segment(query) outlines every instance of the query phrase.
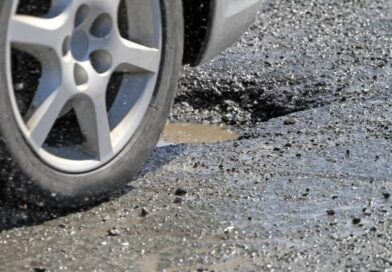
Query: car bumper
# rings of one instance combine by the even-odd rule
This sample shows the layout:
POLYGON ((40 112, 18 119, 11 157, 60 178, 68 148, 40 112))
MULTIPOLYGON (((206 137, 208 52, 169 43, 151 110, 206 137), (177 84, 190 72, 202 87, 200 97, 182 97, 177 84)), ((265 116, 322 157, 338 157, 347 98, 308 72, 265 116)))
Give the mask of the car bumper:
POLYGON ((201 59, 199 63, 203 63, 211 59, 216 55, 234 43, 248 28, 254 21, 260 4, 260 0, 214 0, 211 25, 208 41, 201 59))

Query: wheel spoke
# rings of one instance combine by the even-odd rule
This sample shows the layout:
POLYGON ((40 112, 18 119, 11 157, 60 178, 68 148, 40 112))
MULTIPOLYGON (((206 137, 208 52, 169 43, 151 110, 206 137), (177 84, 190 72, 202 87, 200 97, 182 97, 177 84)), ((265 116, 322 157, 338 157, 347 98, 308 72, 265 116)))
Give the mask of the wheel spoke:
POLYGON ((87 142, 87 148, 94 152, 98 155, 100 160, 110 157, 113 153, 112 141, 111 140, 109 121, 107 112, 106 105, 105 97, 100 97, 93 100, 89 99, 85 99, 79 100, 75 102, 75 109, 80 126, 83 134, 86 138, 87 142))
POLYGON ((53 94, 53 90, 56 90, 58 85, 60 85, 62 76, 60 73, 60 64, 52 61, 55 57, 50 54, 46 54, 44 60, 40 63, 42 63, 42 72, 38 87, 34 95, 30 108, 27 113, 28 117, 32 116, 33 113, 53 94))
POLYGON ((159 69, 160 59, 160 52, 158 49, 147 47, 120 37, 117 46, 111 51, 115 54, 114 57, 114 63, 118 71, 125 72, 148 72, 157 73, 159 69))
POLYGON ((112 0, 108 1, 102 1, 102 4, 106 6, 106 8, 107 12, 111 15, 113 19, 117 20, 118 12, 119 7, 121 0, 112 0))
POLYGON ((52 93, 35 111, 29 119, 27 123, 27 126, 30 131, 30 138, 37 146, 42 147, 52 128, 60 114, 61 111, 66 103, 69 99, 69 95, 66 90, 60 87, 52 93))
POLYGON ((60 29, 64 24, 64 18, 61 16, 50 19, 40 18, 31 16, 19 15, 14 15, 11 20, 9 28, 10 36, 10 41, 15 44, 23 46, 27 49, 27 45, 37 47, 45 47, 55 49, 59 47, 59 42, 62 38, 60 29))

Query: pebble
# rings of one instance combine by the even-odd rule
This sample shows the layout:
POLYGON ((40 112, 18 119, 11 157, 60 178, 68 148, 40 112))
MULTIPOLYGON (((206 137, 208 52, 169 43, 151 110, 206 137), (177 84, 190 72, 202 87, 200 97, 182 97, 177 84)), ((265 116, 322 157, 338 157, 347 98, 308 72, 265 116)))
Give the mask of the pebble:
POLYGON ((177 189, 176 190, 174 194, 177 196, 185 196, 188 192, 186 190, 179 188, 177 189))
POLYGON ((149 215, 149 212, 144 208, 142 208, 140 215, 141 217, 145 217, 149 215))
POLYGON ((118 236, 122 233, 119 232, 121 231, 115 228, 114 228, 110 230, 109 229, 107 233, 108 235, 109 236, 118 236))
POLYGON ((390 199, 391 195, 390 193, 385 192, 384 194, 383 192, 383 197, 386 199, 390 199))
POLYGON ((181 204, 183 201, 183 199, 179 197, 176 197, 173 202, 173 203, 177 204, 181 204))
POLYGON ((361 223, 361 219, 359 218, 353 218, 352 223, 355 225, 357 225, 361 223))
POLYGON ((297 123, 297 120, 295 118, 289 117, 285 119, 283 123, 285 124, 283 125, 293 125, 297 123))
POLYGON ((332 216, 333 216, 337 213, 335 211, 331 209, 332 210, 327 210, 327 215, 332 216))

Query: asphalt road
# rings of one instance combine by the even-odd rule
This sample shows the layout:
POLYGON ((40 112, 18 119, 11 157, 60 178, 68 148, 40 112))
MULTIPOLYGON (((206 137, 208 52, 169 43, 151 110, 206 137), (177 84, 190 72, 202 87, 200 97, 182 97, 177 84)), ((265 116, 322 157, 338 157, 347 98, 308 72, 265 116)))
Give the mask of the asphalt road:
POLYGON ((23 204, 17 207, 3 201, 0 205, 0 271, 7 271, 319 271, 392 271, 392 165, 392 96, 390 90, 392 78, 392 3, 388 0, 274 0, 265 0, 258 21, 239 43, 207 65, 196 69, 186 68, 172 115, 172 120, 205 122, 231 125, 244 135, 238 141, 209 145, 179 145, 158 148, 139 177, 105 203, 87 210, 69 213, 33 210, 23 204))

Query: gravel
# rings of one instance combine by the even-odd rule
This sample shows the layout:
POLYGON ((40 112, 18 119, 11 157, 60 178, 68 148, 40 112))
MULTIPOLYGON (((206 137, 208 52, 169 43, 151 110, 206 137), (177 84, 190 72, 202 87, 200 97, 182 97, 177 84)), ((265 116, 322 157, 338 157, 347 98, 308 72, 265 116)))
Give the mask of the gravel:
POLYGON ((390 23, 392 2, 384 0, 368 1, 352 1, 314 0, 308 1, 264 0, 257 22, 240 42, 210 63, 198 68, 186 68, 180 84, 180 89, 171 118, 174 121, 187 121, 223 124, 245 128, 273 118, 308 109, 322 106, 335 102, 342 102, 360 98, 367 99, 377 95, 382 95, 391 85, 391 49, 392 27, 390 23))

